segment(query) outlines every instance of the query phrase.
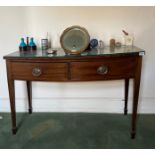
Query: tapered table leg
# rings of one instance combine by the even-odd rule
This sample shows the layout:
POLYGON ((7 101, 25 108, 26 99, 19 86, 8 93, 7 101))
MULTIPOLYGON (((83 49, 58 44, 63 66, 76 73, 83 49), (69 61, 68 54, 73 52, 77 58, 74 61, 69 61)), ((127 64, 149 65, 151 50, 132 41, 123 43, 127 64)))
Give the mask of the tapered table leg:
POLYGON ((12 80, 12 77, 9 71, 11 67, 10 68, 10 64, 11 63, 7 62, 7 72, 8 84, 9 96, 10 102, 11 112, 12 126, 12 133, 15 134, 16 134, 17 130, 16 123, 16 116, 15 101, 15 88, 14 83, 15 83, 13 78, 12 80))
POLYGON ((129 85, 129 79, 125 79, 125 100, 124 111, 124 115, 127 115, 128 111, 128 99, 129 85))
POLYGON ((131 134, 131 138, 134 139, 136 135, 136 128, 137 112, 138 105, 139 91, 140 85, 141 73, 142 57, 139 57, 138 59, 138 63, 136 69, 133 88, 134 88, 133 100, 133 104, 132 117, 132 125, 131 134))
POLYGON ((29 114, 33 113, 32 112, 32 82, 30 81, 26 81, 27 85, 27 89, 28 99, 29 110, 28 108, 29 111, 29 114))
POLYGON ((16 123, 16 117, 15 102, 15 91, 14 84, 14 80, 9 80, 8 83, 9 92, 10 100, 11 113, 12 123, 12 133, 15 134, 16 134, 17 130, 16 123))

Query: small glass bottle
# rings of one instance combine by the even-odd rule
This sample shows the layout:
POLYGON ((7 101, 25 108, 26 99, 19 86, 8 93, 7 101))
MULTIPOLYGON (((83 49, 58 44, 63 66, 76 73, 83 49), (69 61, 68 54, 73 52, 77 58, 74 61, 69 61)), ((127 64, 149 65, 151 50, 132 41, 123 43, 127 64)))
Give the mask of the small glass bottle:
POLYGON ((19 46, 19 50, 22 51, 27 51, 27 46, 25 42, 24 43, 24 38, 21 38, 21 42, 19 46))
POLYGON ((99 44, 98 47, 99 49, 103 49, 104 47, 104 42, 101 40, 99 40, 99 44))
POLYGON ((29 47, 31 51, 35 51, 36 49, 36 43, 35 45, 34 40, 35 39, 31 38, 30 39, 29 47))

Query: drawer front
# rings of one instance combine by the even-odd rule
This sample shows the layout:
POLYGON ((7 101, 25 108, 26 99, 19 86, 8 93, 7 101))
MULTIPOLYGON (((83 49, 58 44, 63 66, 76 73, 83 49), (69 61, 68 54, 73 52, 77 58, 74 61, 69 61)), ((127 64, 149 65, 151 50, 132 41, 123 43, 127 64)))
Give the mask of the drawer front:
POLYGON ((12 70, 12 75, 14 79, 24 80, 28 80, 45 81, 64 81, 68 79, 67 77, 68 71, 68 65, 65 63, 34 63, 16 62, 12 62, 11 66, 12 70))
POLYGON ((127 58, 121 59, 117 58, 114 60, 115 59, 110 60, 106 60, 95 62, 72 62, 71 65, 71 80, 76 81, 85 81, 96 80, 117 79, 133 77, 134 75, 136 63, 136 59, 134 58, 127 58))

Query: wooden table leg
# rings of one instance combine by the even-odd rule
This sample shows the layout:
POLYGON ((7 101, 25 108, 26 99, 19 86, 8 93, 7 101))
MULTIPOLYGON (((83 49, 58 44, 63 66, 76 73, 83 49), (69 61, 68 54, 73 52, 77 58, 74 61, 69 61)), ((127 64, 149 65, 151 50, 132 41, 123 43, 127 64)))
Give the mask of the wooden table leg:
POLYGON ((15 85, 14 87, 15 83, 15 82, 11 75, 10 69, 11 69, 10 63, 8 60, 6 64, 7 66, 7 74, 8 84, 9 96, 10 102, 11 112, 12 126, 12 133, 15 134, 16 134, 17 130, 16 123, 16 115, 15 100, 15 85))
POLYGON ((16 123, 16 117, 15 102, 15 91, 14 84, 14 80, 8 80, 8 85, 10 100, 11 113, 12 123, 12 133, 15 134, 16 134, 17 130, 16 123))
POLYGON ((29 110, 29 114, 33 113, 32 112, 32 82, 30 81, 26 81, 27 85, 27 89, 28 99, 29 110))
POLYGON ((133 100, 133 104, 132 119, 132 125, 131 134, 131 138, 134 139, 136 134, 136 128, 137 112, 138 105, 139 91, 140 85, 141 73, 142 57, 139 57, 138 59, 138 63, 136 68, 135 77, 133 82, 134 82, 133 88, 134 88, 133 100))
POLYGON ((12 77, 10 69, 11 70, 10 62, 8 61, 6 62, 7 70, 7 74, 8 84, 9 94, 10 102, 11 112, 12 126, 12 133, 15 134, 16 134, 17 130, 16 123, 16 114, 15 99, 15 82, 13 78, 12 77))
POLYGON ((128 98, 129 84, 129 79, 125 79, 125 100, 124 111, 124 115, 127 115, 128 111, 128 98))

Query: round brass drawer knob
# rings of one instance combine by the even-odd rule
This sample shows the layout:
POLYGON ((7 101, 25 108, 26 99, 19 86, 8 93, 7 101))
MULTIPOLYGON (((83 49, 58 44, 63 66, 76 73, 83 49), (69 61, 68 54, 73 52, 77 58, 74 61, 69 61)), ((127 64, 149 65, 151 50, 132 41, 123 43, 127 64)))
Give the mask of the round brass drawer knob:
POLYGON ((97 73, 103 75, 107 74, 108 72, 108 67, 104 65, 101 66, 97 68, 97 73))
POLYGON ((42 72, 41 68, 37 67, 35 67, 34 69, 33 67, 32 74, 32 75, 37 77, 41 75, 42 73, 42 72))

